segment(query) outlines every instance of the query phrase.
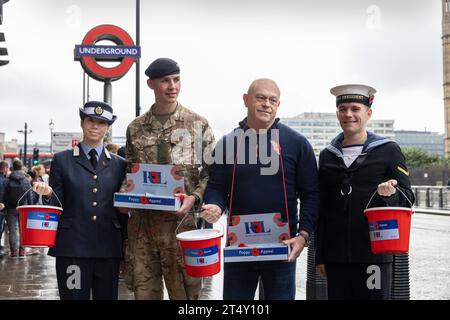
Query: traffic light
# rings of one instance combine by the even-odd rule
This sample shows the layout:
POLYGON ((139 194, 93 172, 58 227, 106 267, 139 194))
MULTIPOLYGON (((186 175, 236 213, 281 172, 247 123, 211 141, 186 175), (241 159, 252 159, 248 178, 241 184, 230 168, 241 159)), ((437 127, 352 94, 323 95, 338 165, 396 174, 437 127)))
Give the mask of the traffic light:
MULTIPOLYGON (((5 42, 5 37, 4 33, 0 31, 0 66, 2 66, 7 64, 10 62, 7 59, 8 52, 6 47, 2 47, 2 42, 5 42)), ((3 19, 3 4, 9 1, 10 0, 0 0, 0 25, 2 25, 3 19)))
MULTIPOLYGON (((7 48, 3 47, 0 47, 0 66, 1 66, 5 65, 9 63, 9 60, 7 60, 8 53, 7 48)), ((5 37, 3 32, 0 32, 0 46, 2 42, 5 42, 5 37)))
POLYGON ((3 4, 4 4, 10 0, 0 0, 0 24, 2 24, 3 20, 3 4))
POLYGON ((38 165, 39 163, 39 149, 37 148, 33 148, 33 166, 38 165))

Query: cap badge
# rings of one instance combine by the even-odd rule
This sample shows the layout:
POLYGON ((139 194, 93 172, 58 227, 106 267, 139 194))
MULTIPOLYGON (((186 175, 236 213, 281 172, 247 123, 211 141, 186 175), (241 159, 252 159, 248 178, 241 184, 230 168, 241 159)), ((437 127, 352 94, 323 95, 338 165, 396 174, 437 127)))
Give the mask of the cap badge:
POLYGON ((98 115, 102 115, 103 113, 103 108, 101 106, 97 106, 94 110, 95 114, 98 115))

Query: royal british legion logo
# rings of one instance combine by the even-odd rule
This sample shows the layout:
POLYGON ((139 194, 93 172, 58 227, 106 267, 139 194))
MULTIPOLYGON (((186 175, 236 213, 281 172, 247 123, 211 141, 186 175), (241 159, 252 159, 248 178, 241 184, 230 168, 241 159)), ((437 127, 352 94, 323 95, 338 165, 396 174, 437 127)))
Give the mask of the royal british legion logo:
POLYGON ((151 171, 143 171, 143 181, 144 183, 157 184, 167 184, 167 181, 162 182, 162 177, 161 172, 151 171))
POLYGON ((264 225, 264 221, 254 221, 252 222, 245 222, 245 230, 246 234, 258 234, 269 233, 272 231, 269 229, 266 230, 264 225))

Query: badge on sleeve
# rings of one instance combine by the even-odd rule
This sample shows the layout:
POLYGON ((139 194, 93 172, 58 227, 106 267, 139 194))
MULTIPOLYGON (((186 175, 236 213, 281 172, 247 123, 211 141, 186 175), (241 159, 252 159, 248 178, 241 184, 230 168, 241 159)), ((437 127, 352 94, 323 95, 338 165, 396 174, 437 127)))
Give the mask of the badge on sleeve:
POLYGON ((409 176, 409 172, 402 168, 403 167, 397 166, 397 169, 401 172, 407 176, 409 176))

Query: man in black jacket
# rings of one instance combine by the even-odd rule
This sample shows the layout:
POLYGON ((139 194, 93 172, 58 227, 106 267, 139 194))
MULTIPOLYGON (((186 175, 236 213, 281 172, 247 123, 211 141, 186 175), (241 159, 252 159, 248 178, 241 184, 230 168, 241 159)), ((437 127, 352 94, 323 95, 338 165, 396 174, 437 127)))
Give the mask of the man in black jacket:
MULTIPOLYGON (((49 250, 49 255, 56 257, 56 268, 59 292, 61 299, 90 299, 91 289, 93 299, 105 299, 112 300, 118 298, 118 286, 119 264, 122 253, 121 227, 117 215, 116 209, 113 205, 113 194, 119 191, 125 176, 126 161, 122 158, 108 152, 103 145, 103 139, 109 127, 116 119, 110 106, 102 102, 90 101, 85 104, 84 108, 80 109, 81 127, 83 131, 83 141, 71 150, 67 150, 59 153, 54 156, 51 168, 49 186, 42 182, 32 185, 35 191, 48 197, 54 193, 61 202, 63 207, 63 211, 58 226, 55 246, 49 250)), ((55 196, 50 199, 53 205, 59 205, 55 196)))
POLYGON ((19 211, 15 208, 19 205, 30 205, 34 202, 30 193, 25 194, 31 187, 29 178, 23 170, 23 164, 19 159, 13 160, 13 170, 6 180, 4 187, 4 194, 3 198, 6 208, 6 221, 8 225, 10 249, 10 258, 25 258, 25 248, 20 245, 19 211))
MULTIPOLYGON (((9 169, 9 165, 7 161, 2 160, 1 162, 0 160, 0 242, 1 242, 2 237, 4 229, 5 222, 6 216, 4 201, 4 192, 6 180, 9 169)), ((4 248, 0 243, 0 256, 1 257, 5 256, 4 248)))
POLYGON ((319 156, 319 173, 321 200, 321 206, 317 238, 316 263, 318 272, 328 280, 328 299, 390 299, 390 293, 393 256, 388 254, 376 255, 371 253, 368 221, 364 215, 364 211, 373 193, 377 192, 371 203, 372 207, 394 206, 410 207, 415 199, 410 187, 409 175, 403 154, 395 142, 366 131, 366 125, 372 114, 371 106, 375 89, 364 85, 342 85, 330 90, 336 97, 337 117, 343 130, 319 156))

